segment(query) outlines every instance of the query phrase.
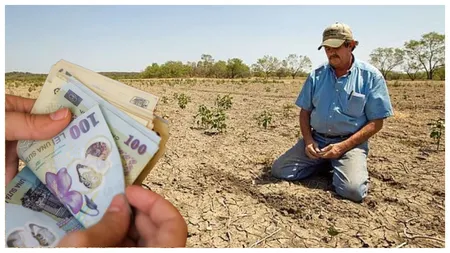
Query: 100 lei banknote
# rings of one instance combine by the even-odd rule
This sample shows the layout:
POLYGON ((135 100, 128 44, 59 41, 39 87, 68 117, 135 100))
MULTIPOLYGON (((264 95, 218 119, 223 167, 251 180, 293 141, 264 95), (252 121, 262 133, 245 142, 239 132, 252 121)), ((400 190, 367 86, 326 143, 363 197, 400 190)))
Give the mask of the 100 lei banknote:
MULTIPOLYGON (((155 133, 144 126, 136 122, 126 114, 119 110, 91 91, 78 81, 68 76, 60 74, 54 77, 54 81, 62 84, 59 89, 56 95, 50 97, 40 96, 37 104, 35 110, 40 113, 50 113, 60 108, 65 107, 70 109, 73 114, 77 117, 81 115, 89 109, 98 104, 99 105, 111 132, 118 147, 124 171, 125 181, 126 185, 131 185, 139 175, 147 164, 155 154, 157 152, 160 139, 155 133)), ((23 153, 33 141, 20 141, 18 145, 18 153, 23 153)))
POLYGON ((24 161, 37 178, 45 185, 85 228, 92 226, 100 220, 115 195, 123 193, 125 189, 124 174, 121 159, 115 142, 99 106, 95 105, 75 119, 60 133, 50 140, 40 141, 35 141, 23 152, 18 153, 20 159, 24 161))

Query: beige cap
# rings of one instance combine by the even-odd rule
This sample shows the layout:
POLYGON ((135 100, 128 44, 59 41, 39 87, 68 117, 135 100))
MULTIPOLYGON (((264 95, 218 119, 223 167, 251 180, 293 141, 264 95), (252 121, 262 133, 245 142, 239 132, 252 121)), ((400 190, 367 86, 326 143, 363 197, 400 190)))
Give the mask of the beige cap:
MULTIPOLYGON (((318 48, 319 51, 323 46, 327 46, 331 47, 336 48, 340 47, 345 41, 353 41, 353 35, 351 30, 349 26, 345 24, 336 22, 336 23, 331 25, 324 30, 323 35, 322 43, 318 48)), ((357 40, 356 43, 358 43, 357 40)))

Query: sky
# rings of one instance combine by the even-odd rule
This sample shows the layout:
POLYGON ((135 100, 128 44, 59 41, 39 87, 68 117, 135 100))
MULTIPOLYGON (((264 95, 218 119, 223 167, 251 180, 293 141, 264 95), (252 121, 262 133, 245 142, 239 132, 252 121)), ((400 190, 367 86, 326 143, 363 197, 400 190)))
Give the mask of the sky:
POLYGON ((336 22, 347 23, 352 29, 354 37, 360 44, 354 51, 355 57, 368 62, 370 53, 377 47, 402 47, 405 42, 413 39, 419 40, 423 34, 431 32, 445 33, 445 6, 268 6, 159 6, 5 6, 5 72, 18 71, 37 73, 48 73, 52 65, 60 59, 64 59, 95 71, 141 71, 154 62, 161 64, 169 60, 186 61, 199 61, 202 54, 210 54, 217 61, 232 58, 241 58, 249 66, 267 54, 284 60, 289 54, 306 55, 311 59, 314 68, 326 61, 325 52, 316 50, 321 42, 323 29, 336 22))

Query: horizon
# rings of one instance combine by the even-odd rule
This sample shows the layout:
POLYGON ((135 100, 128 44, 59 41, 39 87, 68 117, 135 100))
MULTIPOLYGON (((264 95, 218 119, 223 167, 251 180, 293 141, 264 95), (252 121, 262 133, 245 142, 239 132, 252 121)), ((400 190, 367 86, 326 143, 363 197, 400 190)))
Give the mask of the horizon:
POLYGON ((379 47, 403 47, 404 42, 411 40, 419 40, 423 34, 431 32, 445 34, 445 6, 297 6, 5 6, 5 73, 16 72, 28 72, 38 74, 47 74, 52 65, 61 59, 69 61, 97 72, 140 72, 153 63, 163 64, 168 61, 198 62, 202 54, 210 54, 215 61, 239 58, 246 64, 250 66, 265 55, 274 56, 283 61, 289 54, 306 55, 312 60, 312 70, 326 61, 325 52, 317 50, 322 38, 324 28, 337 21, 348 24, 352 29, 355 40, 360 42, 354 53, 356 58, 368 62, 371 51, 379 47), (379 19, 375 12, 383 13, 383 20, 379 19), (421 18, 417 18, 416 12, 420 12, 421 18), (341 15, 346 12, 353 15, 341 15))

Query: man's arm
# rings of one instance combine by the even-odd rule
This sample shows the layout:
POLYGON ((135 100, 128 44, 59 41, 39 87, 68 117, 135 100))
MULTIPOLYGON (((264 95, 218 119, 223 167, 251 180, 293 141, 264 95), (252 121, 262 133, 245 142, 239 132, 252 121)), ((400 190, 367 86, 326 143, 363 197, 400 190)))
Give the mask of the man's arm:
POLYGON ((366 125, 351 136, 347 139, 339 144, 340 148, 342 149, 342 153, 344 153, 350 150, 360 144, 366 141, 371 137, 381 130, 383 126, 384 119, 377 119, 375 120, 369 121, 366 125))
POLYGON ((312 133, 311 131, 310 120, 311 111, 309 111, 302 109, 301 108, 299 118, 300 124, 300 128, 305 144, 307 145, 313 142, 312 133))
POLYGON ((308 157, 312 159, 316 159, 320 157, 318 153, 320 150, 317 143, 314 140, 312 136, 311 128, 310 123, 310 119, 311 111, 306 111, 308 110, 301 109, 300 114, 300 127, 303 138, 305 145, 305 153, 308 157))
POLYGON ((382 129, 384 119, 375 119, 377 120, 372 120, 367 123, 364 127, 359 130, 347 139, 341 142, 335 144, 331 144, 321 150, 319 154, 321 158, 331 159, 335 159, 341 157, 345 153, 360 144, 367 140, 376 133, 382 129))

